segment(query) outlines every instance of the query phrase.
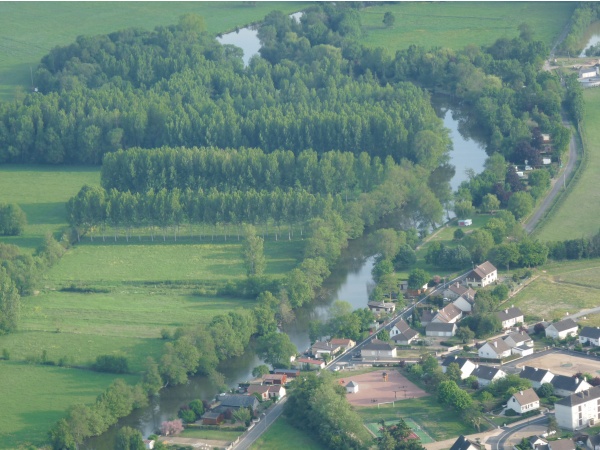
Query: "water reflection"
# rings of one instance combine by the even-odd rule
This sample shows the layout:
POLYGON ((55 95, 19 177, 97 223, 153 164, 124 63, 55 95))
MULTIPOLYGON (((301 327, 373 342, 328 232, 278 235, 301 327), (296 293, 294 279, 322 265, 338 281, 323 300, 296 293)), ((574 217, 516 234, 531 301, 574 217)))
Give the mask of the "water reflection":
POLYGON ((589 48, 600 43, 600 22, 592 23, 586 32, 582 41, 586 43, 582 51, 579 55, 579 57, 585 57, 585 51, 589 48))

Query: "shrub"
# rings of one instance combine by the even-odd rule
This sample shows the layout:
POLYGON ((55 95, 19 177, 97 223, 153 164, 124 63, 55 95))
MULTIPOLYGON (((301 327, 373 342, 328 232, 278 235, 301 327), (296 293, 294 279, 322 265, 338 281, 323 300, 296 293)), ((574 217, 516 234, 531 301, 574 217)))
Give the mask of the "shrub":
POLYGON ((4 348, 2 352, 2 356, 4 360, 10 360, 10 353, 8 349, 4 348))
POLYGON ((461 229, 459 228, 455 230, 453 236, 454 240, 460 240, 465 236, 465 232, 461 229))
POLYGON ((183 406, 178 412, 178 416, 183 422, 188 423, 192 423, 196 421, 197 420, 196 413, 187 406, 183 406))
POLYGON ((92 365, 92 369, 96 371, 102 372, 117 373, 126 373, 129 371, 128 362, 127 358, 125 356, 111 355, 100 355, 96 358, 96 362, 92 365))
POLYGON ((518 416, 518 413, 515 411, 511 409, 507 409, 504 414, 506 415, 504 416, 511 417, 518 416))

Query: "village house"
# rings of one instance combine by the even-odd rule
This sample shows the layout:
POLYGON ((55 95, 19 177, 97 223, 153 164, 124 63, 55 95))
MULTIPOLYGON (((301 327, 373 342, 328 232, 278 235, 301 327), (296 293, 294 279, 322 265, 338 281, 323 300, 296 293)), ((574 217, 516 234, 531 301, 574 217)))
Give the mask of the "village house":
POLYGON ((460 282, 454 282, 443 291, 443 296, 448 299, 453 301, 462 296, 466 299, 471 299, 472 301, 475 297, 476 291, 469 287, 459 283, 460 282))
POLYGON ((418 338, 419 333, 411 328, 402 318, 391 328, 390 333, 390 337, 396 344, 401 345, 410 345, 411 342, 418 338))
POLYGON ((341 346, 333 345, 329 342, 317 341, 311 346, 311 354, 316 358, 323 358, 323 355, 331 356, 341 351, 341 346))
POLYGON ((497 359, 501 359, 507 357, 511 355, 511 348, 501 338, 497 338, 483 344, 478 350, 478 354, 480 358, 497 359))
POLYGON ((455 335, 457 328, 456 323, 448 323, 430 322, 426 327, 426 336, 431 337, 451 337, 455 335))
POLYGON ((551 324, 545 328, 545 333, 546 337, 560 340, 565 338, 569 336, 576 336, 578 331, 578 327, 575 321, 569 318, 551 324))
POLYGON ((361 349, 361 356, 366 357, 391 358, 397 357, 397 351, 395 345, 377 339, 373 339, 361 349))
POLYGON ((420 314, 420 321, 423 326, 427 326, 430 322, 431 323, 436 314, 432 309, 423 309, 420 314))
POLYGON ((452 303, 450 303, 443 308, 439 310, 435 316, 432 320, 433 323, 456 323, 462 316, 462 311, 452 303))
POLYGON ((496 314, 500 321, 503 329, 507 329, 512 327, 520 323, 524 323, 524 316, 520 309, 516 307, 512 307, 498 312, 496 314))
POLYGON ((583 378, 574 377, 562 375, 555 375, 550 382, 553 386, 555 395, 563 397, 567 396, 583 391, 590 389, 592 386, 583 378))
POLYGON ((583 67, 579 69, 579 78, 585 79, 586 78, 592 78, 597 76, 597 71, 596 67, 583 67))
POLYGON ((213 411, 209 410, 204 413, 201 417, 203 426, 204 425, 218 425, 223 422, 224 418, 224 416, 223 412, 217 411, 213 411))
POLYGON ((247 393, 250 395, 258 394, 261 398, 261 401, 272 399, 278 400, 282 398, 286 395, 286 389, 281 385, 250 385, 247 389, 247 393))
POLYGON ((471 375, 476 377, 479 385, 479 387, 484 387, 495 381, 505 377, 506 373, 499 368, 482 365, 477 365, 475 369, 471 374, 471 375))
POLYGON ((520 414, 534 410, 539 408, 539 397, 532 388, 528 388, 530 389, 520 391, 516 393, 511 396, 507 403, 507 408, 511 409, 516 412, 520 414))
POLYGON ((545 383, 550 383, 555 374, 547 370, 529 366, 523 366, 521 371, 519 373, 519 377, 530 381, 533 388, 538 389, 545 383))
POLYGON ((325 363, 323 360, 319 360, 308 358, 300 358, 296 359, 295 364, 299 365, 302 369, 308 370, 321 369, 325 367, 325 363))
POLYGON ((470 376, 473 371, 476 367, 476 365, 468 359, 455 356, 449 356, 443 360, 441 365, 443 373, 446 373, 447 369, 450 364, 454 363, 458 364, 459 368, 461 372, 461 379, 465 379, 470 376))
POLYGON ((525 332, 521 331, 522 332, 516 332, 510 333, 503 339, 511 348, 524 346, 531 347, 533 346, 533 341, 529 335, 525 332))
POLYGON ((454 443, 450 449, 451 450, 479 450, 482 448, 480 444, 475 443, 475 442, 468 439, 464 436, 460 435, 454 443))
POLYGON ((548 445, 548 441, 538 436, 533 436, 528 439, 529 445, 530 445, 532 449, 544 450, 548 450, 547 443, 548 445))
POLYGON ((378 314, 383 313, 394 313, 396 306, 396 304, 392 302, 387 302, 369 301, 367 305, 369 309, 373 312, 378 314))
POLYGON ((578 449, 573 439, 565 438, 564 439, 560 439, 552 441, 548 441, 548 449, 551 450, 574 450, 578 449))
POLYGON ((337 346, 342 350, 340 351, 345 351, 356 346, 356 342, 350 339, 334 338, 329 341, 332 346, 337 346))
POLYGON ((459 219, 458 222, 458 226, 460 227, 464 227, 471 226, 472 224, 472 219, 459 219))
POLYGON ((274 369, 273 372, 275 374, 283 374, 287 375, 287 378, 294 378, 298 376, 299 376, 300 372, 298 369, 274 369))
POLYGON ((555 416, 559 426, 569 430, 574 430, 596 425, 600 417, 600 385, 584 391, 569 396, 562 399, 555 403, 555 416))
POLYGON ((268 385, 285 385, 287 382, 287 375, 285 374, 268 374, 263 376, 262 381, 263 379, 263 384, 268 385))
POLYGON ((600 327, 591 327, 585 326, 587 327, 583 327, 579 333, 579 342, 582 344, 587 344, 595 346, 600 346, 600 327))
POLYGON ((467 314, 471 313, 474 305, 475 301, 469 297, 466 297, 460 296, 451 303, 460 310, 463 312, 461 313, 467 314))
POLYGON ((259 406, 259 403, 256 397, 247 395, 239 394, 221 394, 218 398, 219 405, 215 408, 212 409, 215 410, 220 409, 223 413, 225 409, 229 409, 234 410, 241 408, 249 408, 254 414, 259 406))
POLYGON ((466 283, 468 286, 483 287, 495 282, 497 279, 497 269, 488 261, 487 261, 475 267, 466 277, 466 283))

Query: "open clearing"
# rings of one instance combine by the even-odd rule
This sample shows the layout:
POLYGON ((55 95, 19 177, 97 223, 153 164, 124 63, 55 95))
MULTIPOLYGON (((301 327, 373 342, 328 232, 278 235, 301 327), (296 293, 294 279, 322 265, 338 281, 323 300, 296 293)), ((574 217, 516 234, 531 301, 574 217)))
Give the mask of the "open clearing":
POLYGON ((571 15, 575 5, 569 2, 431 2, 400 2, 368 7, 361 11, 361 19, 367 35, 361 39, 364 44, 374 47, 383 47, 392 55, 398 49, 407 48, 413 44, 427 48, 438 47, 460 49, 468 45, 491 45, 496 39, 504 37, 511 39, 518 36, 518 24, 528 23, 534 31, 534 37, 541 40, 550 46, 566 25, 571 15), (396 19, 394 25, 388 28, 382 23, 384 14, 388 11, 392 12, 396 19))
POLYGON ((379 403, 383 403, 427 396, 428 394, 410 381, 396 370, 381 370, 362 374, 354 376, 347 376, 340 380, 340 385, 346 385, 351 381, 358 385, 358 393, 347 394, 347 398, 350 403, 355 406, 372 406, 379 403), (385 372, 389 378, 387 382, 383 380, 383 373, 385 372))
POLYGON ((600 190, 597 189, 598 179, 600 175, 600 129, 597 125, 600 120, 600 89, 584 89, 585 111, 584 118, 582 122, 583 140, 587 157, 587 165, 582 165, 580 178, 575 183, 572 189, 550 218, 542 227, 536 235, 539 239, 547 241, 555 240, 574 239, 595 234, 599 231, 598 217, 600 217, 600 190))
POLYGON ((517 369, 524 365, 546 369, 556 374, 571 376, 577 373, 588 373, 594 376, 600 375, 600 361, 571 355, 560 352, 552 353, 533 359, 529 360, 525 363, 516 365, 517 369))

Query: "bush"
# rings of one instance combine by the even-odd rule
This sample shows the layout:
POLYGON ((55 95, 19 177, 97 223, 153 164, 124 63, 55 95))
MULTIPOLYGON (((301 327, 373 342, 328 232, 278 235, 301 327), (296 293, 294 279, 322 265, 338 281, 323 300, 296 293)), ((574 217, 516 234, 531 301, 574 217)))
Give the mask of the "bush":
POLYGON ((507 409, 504 414, 505 416, 510 417, 518 416, 519 414, 515 411, 511 409, 507 409))
POLYGON ((196 413, 187 406, 183 406, 178 412, 178 416, 183 422, 188 423, 192 423, 196 421, 197 420, 196 413))
POLYGON ((101 355, 96 358, 96 362, 92 365, 92 369, 96 371, 102 372, 115 373, 129 373, 128 361, 125 356, 109 355, 101 355))
POLYGON ((454 231, 453 236, 454 240, 460 240, 465 236, 465 232, 461 229, 459 228, 454 231))
POLYGON ((2 356, 4 360, 10 360, 10 354, 9 350, 5 348, 2 352, 2 356))
POLYGON ((170 330, 164 328, 162 329, 161 330, 161 338, 164 340, 171 340, 173 337, 172 332, 171 334, 170 330))
POLYGON ((0 235, 9 236, 18 236, 23 232, 27 222, 25 213, 23 211, 17 204, 10 204, 0 203, 0 235))

